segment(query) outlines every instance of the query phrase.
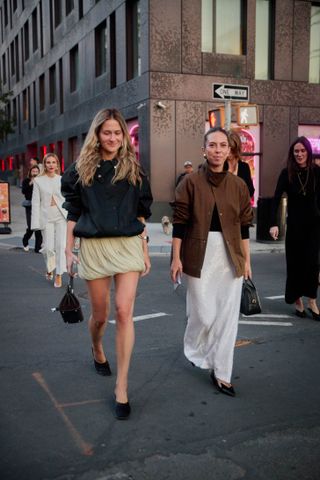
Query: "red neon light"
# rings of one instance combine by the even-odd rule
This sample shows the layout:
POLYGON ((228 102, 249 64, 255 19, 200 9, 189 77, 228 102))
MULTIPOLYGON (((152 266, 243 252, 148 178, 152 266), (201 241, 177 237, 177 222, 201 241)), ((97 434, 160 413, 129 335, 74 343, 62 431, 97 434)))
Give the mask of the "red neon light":
POLYGON ((1 170, 4 171, 5 171, 5 161, 3 158, 1 161, 1 170))

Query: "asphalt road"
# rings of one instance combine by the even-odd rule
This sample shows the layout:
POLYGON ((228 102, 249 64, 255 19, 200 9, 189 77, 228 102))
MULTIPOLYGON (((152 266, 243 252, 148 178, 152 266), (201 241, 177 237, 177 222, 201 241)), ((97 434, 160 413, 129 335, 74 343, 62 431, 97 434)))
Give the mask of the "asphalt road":
MULTIPOLYGON (((1 480, 172 480, 235 480, 320 480, 320 423, 319 402, 320 322, 294 317, 292 306, 287 306, 281 298, 267 298, 282 296, 285 274, 283 254, 275 253, 253 255, 254 278, 262 300, 263 314, 256 318, 240 318, 239 331, 238 338, 243 345, 236 348, 233 380, 237 393, 237 398, 230 398, 216 392, 210 383, 208 373, 192 367, 183 356, 182 341, 185 324, 184 286, 174 294, 168 274, 168 257, 152 257, 152 274, 141 280, 136 303, 135 316, 148 316, 136 322, 136 342, 130 377, 130 401, 133 409, 131 419, 122 423, 114 419, 111 406, 115 377, 105 378, 96 375, 93 368, 86 322, 74 325, 65 325, 58 313, 51 313, 50 308, 56 306, 63 293, 45 280, 42 256, 14 249, 0 251, 1 332, 0 367, 1 382, 0 405, 0 476, 1 480)), ((104 344, 111 366, 115 370, 114 338, 115 324, 109 323, 104 344)), ((84 283, 78 279, 75 287, 87 316, 89 307, 84 283)))

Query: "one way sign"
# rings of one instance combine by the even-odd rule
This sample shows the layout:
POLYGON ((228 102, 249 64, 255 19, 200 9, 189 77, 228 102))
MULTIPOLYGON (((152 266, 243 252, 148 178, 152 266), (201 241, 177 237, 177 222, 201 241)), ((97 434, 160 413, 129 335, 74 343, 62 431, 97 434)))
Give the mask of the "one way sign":
POLYGON ((213 95, 213 99, 228 100, 238 101, 242 101, 246 102, 249 101, 249 86, 241 85, 220 84, 212 83, 213 95))

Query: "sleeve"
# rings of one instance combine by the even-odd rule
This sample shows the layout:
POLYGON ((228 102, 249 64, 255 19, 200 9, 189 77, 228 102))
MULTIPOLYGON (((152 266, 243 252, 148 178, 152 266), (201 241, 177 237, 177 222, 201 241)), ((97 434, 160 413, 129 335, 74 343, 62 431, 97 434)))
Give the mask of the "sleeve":
POLYGON ((173 220, 174 232, 176 232, 178 238, 181 238, 182 233, 183 233, 180 227, 175 227, 175 224, 181 224, 186 225, 189 221, 191 214, 191 206, 193 202, 193 188, 189 176, 187 176, 183 182, 180 182, 175 191, 175 200, 173 206, 173 220))
POLYGON ((249 228, 251 225, 253 218, 253 210, 251 204, 248 188, 243 184, 241 189, 240 198, 240 214, 241 234, 241 238, 244 239, 249 238, 249 228))
POLYGON ((153 201, 153 198, 149 182, 147 176, 143 174, 141 174, 142 182, 140 186, 139 193, 139 197, 137 217, 142 217, 146 219, 148 219, 151 215, 151 210, 150 208, 153 201))
POLYGON ((40 230, 40 188, 38 183, 36 179, 35 180, 33 186, 32 200, 31 219, 31 229, 34 230, 40 230))
POLYGON ((271 209, 271 226, 276 226, 278 223, 277 218, 277 214, 279 206, 282 196, 288 189, 288 174, 287 169, 283 169, 278 179, 277 184, 272 202, 271 209))
POLYGON ((22 183, 22 194, 26 195, 28 193, 29 179, 30 178, 25 178, 22 183))
POLYGON ((61 192, 65 199, 65 201, 61 206, 68 211, 67 220, 69 220, 77 222, 81 214, 82 210, 81 192, 81 188, 79 180, 79 177, 74 164, 71 164, 62 176, 61 181, 61 192))

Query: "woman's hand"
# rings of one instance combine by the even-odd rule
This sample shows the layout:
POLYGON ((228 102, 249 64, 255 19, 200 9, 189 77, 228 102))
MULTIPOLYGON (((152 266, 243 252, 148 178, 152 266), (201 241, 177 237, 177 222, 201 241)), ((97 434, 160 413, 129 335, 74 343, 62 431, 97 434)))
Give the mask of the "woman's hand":
POLYGON ((143 252, 144 258, 145 269, 144 272, 142 272, 140 276, 142 277, 146 275, 150 272, 151 267, 151 263, 149 253, 147 247, 145 247, 143 252))
POLYGON ((171 276, 171 280, 174 282, 176 282, 177 278, 178 275, 182 276, 182 272, 183 268, 182 263, 180 259, 173 259, 171 265, 170 272, 171 276))
POLYGON ((74 277, 78 274, 75 272, 74 271, 74 267, 76 263, 78 265, 80 262, 77 256, 70 250, 65 249, 66 259, 66 261, 67 271, 70 276, 74 277))
POLYGON ((277 240, 279 235, 279 228, 276 226, 274 226, 270 228, 269 232, 271 237, 275 240, 277 240))

